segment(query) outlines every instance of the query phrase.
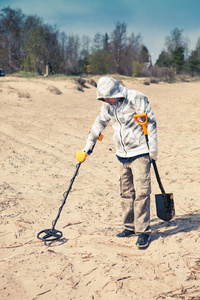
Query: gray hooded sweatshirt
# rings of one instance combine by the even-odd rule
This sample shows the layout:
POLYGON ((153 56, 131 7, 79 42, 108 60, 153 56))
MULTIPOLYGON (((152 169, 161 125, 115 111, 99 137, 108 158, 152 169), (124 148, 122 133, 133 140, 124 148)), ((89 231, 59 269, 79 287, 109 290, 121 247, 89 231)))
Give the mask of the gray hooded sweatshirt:
POLYGON ((147 98, 145 95, 135 90, 130 90, 119 84, 116 80, 111 77, 101 77, 97 86, 97 97, 99 100, 105 98, 123 98, 115 104, 103 103, 101 110, 92 127, 88 137, 86 147, 83 149, 87 152, 91 150, 99 135, 106 127, 110 120, 115 133, 113 137, 116 147, 116 155, 120 157, 127 158, 136 156, 148 153, 150 151, 157 151, 157 137, 156 120, 147 98), (147 113, 148 119, 147 127, 148 131, 149 149, 148 149, 144 133, 141 125, 136 122, 133 116, 142 113, 147 113))

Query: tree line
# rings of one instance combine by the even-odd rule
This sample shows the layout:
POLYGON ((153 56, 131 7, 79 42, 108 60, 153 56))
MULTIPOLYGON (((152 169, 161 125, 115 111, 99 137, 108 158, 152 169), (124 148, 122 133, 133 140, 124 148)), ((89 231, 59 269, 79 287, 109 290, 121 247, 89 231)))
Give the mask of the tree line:
POLYGON ((49 69, 50 73, 55 74, 62 73, 68 75, 77 75, 82 73, 99 74, 111 74, 116 73, 129 76, 140 76, 169 77, 175 74, 187 73, 193 76, 200 75, 200 38, 198 39, 196 47, 193 51, 189 52, 189 40, 183 36, 183 31, 177 28, 171 31, 169 36, 165 38, 165 48, 160 54, 154 66, 152 65, 151 56, 148 49, 144 44, 140 34, 127 34, 127 25, 123 22, 117 22, 114 29, 108 34, 96 33, 93 39, 86 35, 82 36, 70 34, 68 35, 64 32, 60 32, 57 28, 43 22, 42 18, 34 15, 25 15, 21 9, 13 9, 8 6, 4 8, 0 11, 0 68, 4 68, 7 73, 17 72, 21 70, 34 73, 45 74, 47 64, 49 69))

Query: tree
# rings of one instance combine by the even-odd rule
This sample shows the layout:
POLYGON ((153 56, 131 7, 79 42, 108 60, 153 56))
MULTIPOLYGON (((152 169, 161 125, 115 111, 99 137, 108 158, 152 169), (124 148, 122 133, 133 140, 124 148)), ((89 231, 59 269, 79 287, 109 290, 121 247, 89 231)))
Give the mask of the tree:
POLYGON ((80 39, 78 35, 73 35, 73 34, 68 36, 67 46, 66 53, 66 72, 69 74, 78 74, 80 71, 79 65, 80 51, 80 39))
POLYGON ((120 74, 122 74, 124 73, 124 69, 122 61, 124 60, 125 51, 127 44, 127 36, 126 31, 127 27, 125 23, 122 23, 118 22, 111 36, 111 51, 114 61, 115 66, 115 71, 120 74))
POLYGON ((197 53, 198 55, 198 59, 200 59, 200 38, 199 36, 196 46, 197 53))
POLYGON ((52 74, 56 72, 56 73, 60 72, 61 68, 60 69, 61 63, 61 50, 59 40, 59 32, 56 27, 53 27, 47 24, 45 24, 44 27, 44 35, 43 37, 44 51, 42 54, 42 64, 46 66, 47 64, 49 65, 49 69, 52 74))
POLYGON ((133 32, 130 37, 128 39, 128 45, 127 45, 129 50, 130 51, 128 51, 132 61, 139 61, 140 51, 141 47, 142 39, 141 35, 139 33, 136 37, 133 32))
POLYGON ((89 58, 90 48, 91 40, 89 36, 85 36, 85 34, 82 38, 81 48, 80 53, 80 57, 79 61, 80 71, 83 72, 87 72, 87 67, 89 64, 89 58))
POLYGON ((61 32, 59 36, 60 45, 61 57, 62 63, 61 61, 61 66, 62 72, 65 72, 66 57, 67 41, 67 36, 65 32, 61 32))
POLYGON ((87 35, 83 35, 82 37, 81 46, 81 52, 85 53, 84 52, 90 53, 88 52, 90 52, 91 38, 88 36, 87 35))
POLYGON ((42 75, 42 64, 41 66, 42 58, 42 54, 45 50, 43 41, 44 29, 42 25, 43 24, 38 23, 38 25, 33 27, 31 25, 29 28, 25 28, 29 31, 27 33, 26 31, 26 36, 24 39, 24 41, 25 55, 23 63, 23 69, 30 72, 37 72, 42 75))
POLYGON ((103 49, 105 50, 109 50, 109 37, 107 33, 105 33, 105 35, 103 37, 103 49))
POLYGON ((169 67, 171 65, 171 61, 170 54, 167 52, 163 50, 159 56, 156 62, 156 65, 160 67, 169 67))
POLYGON ((167 48, 167 50, 170 54, 171 53, 176 49, 181 46, 183 47, 184 46, 184 42, 182 34, 183 30, 181 30, 177 28, 176 28, 170 32, 170 36, 167 36, 165 39, 165 44, 167 48))
POLYGON ((96 33, 93 39, 93 50, 99 50, 103 48, 103 40, 102 36, 99 32, 97 33, 96 33))
POLYGON ((112 62, 110 53, 109 40, 108 34, 102 35, 100 33, 96 33, 93 40, 93 44, 92 53, 88 56, 89 60, 89 64, 88 66, 90 72, 96 74, 107 74, 111 69, 112 62))
POLYGON ((142 69, 141 65, 139 61, 134 61, 133 64, 133 75, 131 76, 136 77, 140 77, 142 73, 142 69))
POLYGON ((181 46, 180 46, 176 48, 172 51, 172 57, 173 65, 176 69, 176 70, 179 75, 182 70, 184 65, 184 48, 181 46))
POLYGON ((111 67, 110 64, 111 60, 109 51, 103 49, 99 49, 99 50, 93 52, 89 57, 89 59, 90 71, 95 74, 101 74, 99 75, 107 74, 109 71, 111 67))
POLYGON ((127 75, 128 76, 132 76, 134 70, 133 69, 133 62, 138 62, 140 59, 141 40, 141 36, 139 33, 136 37, 133 32, 130 37, 128 37, 126 49, 125 49, 122 62, 123 64, 123 74, 127 75))
POLYGON ((142 64, 146 62, 149 62, 149 58, 150 58, 149 52, 146 46, 142 45, 141 47, 140 56, 140 63, 142 64))
POLYGON ((193 51, 192 52, 188 59, 188 68, 192 75, 193 77, 195 73, 199 74, 200 72, 200 58, 198 54, 198 50, 197 49, 193 51))
POLYGON ((62 54, 63 56, 62 49, 60 43, 58 30, 47 24, 44 25, 42 19, 35 16, 28 16, 26 19, 23 30, 23 46, 24 50, 23 57, 24 55, 23 66, 24 70, 32 72, 36 72, 40 74, 44 73, 46 69, 46 65, 48 65, 50 73, 59 72, 62 68, 62 54))
POLYGON ((19 70, 21 61, 21 47, 22 33, 22 29, 24 21, 25 16, 20 9, 13 10, 9 6, 1 10, 0 17, 0 56, 2 60, 3 66, 6 69, 11 72, 15 70, 19 70))
POLYGON ((184 58, 187 57, 188 49, 188 44, 187 39, 184 38, 182 34, 183 30, 181 30, 177 28, 176 28, 171 32, 170 36, 166 37, 165 43, 167 47, 167 50, 171 58, 171 65, 175 67, 177 72, 178 73, 179 73, 183 70, 184 64, 184 58), (184 52, 185 53, 185 57, 184 54, 184 52))

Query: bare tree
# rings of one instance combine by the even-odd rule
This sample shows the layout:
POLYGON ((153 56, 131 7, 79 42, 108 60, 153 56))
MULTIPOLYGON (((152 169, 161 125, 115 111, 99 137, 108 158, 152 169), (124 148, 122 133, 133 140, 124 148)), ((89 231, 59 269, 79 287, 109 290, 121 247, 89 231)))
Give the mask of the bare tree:
POLYGON ((196 48, 198 55, 199 60, 200 58, 200 36, 197 41, 196 48))
POLYGON ((72 74, 78 74, 80 70, 79 69, 79 65, 78 63, 80 55, 80 45, 81 45, 79 36, 77 35, 74 36, 73 34, 68 36, 67 46, 66 53, 66 67, 67 73, 72 74))
POLYGON ((88 53, 90 52, 91 44, 91 38, 89 36, 85 35, 82 36, 81 47, 81 52, 84 51, 86 51, 88 53))
POLYGON ((181 46, 183 46, 184 42, 183 43, 183 39, 182 32, 184 31, 177 28, 176 28, 170 32, 170 35, 165 38, 165 44, 167 48, 167 51, 171 53, 172 52, 177 48, 181 46))
POLYGON ((103 44, 102 33, 101 35, 98 31, 98 33, 96 33, 93 39, 93 50, 99 50, 103 48, 103 44))
POLYGON ((130 37, 128 39, 128 45, 129 51, 131 58, 132 62, 135 61, 139 61, 140 51, 142 42, 142 38, 140 34, 139 33, 136 37, 133 32, 130 37))
POLYGON ((111 49, 111 53, 112 53, 115 65, 116 72, 119 73, 123 73, 123 66, 122 62, 125 54, 125 50, 127 45, 127 36, 126 31, 127 27, 125 23, 122 23, 118 22, 114 30, 111 35, 111 45, 110 43, 111 49))
POLYGON ((59 38, 60 39, 61 55, 63 63, 66 62, 66 58, 67 42, 67 36, 65 32, 61 32, 59 38))
POLYGON ((165 43, 167 50, 170 54, 178 48, 181 47, 185 48, 184 49, 184 54, 186 60, 188 58, 189 50, 190 41, 188 37, 184 37, 183 34, 183 30, 181 30, 177 28, 176 28, 170 32, 170 35, 165 38, 165 43))
POLYGON ((8 71, 12 72, 14 70, 19 70, 21 61, 21 49, 22 29, 24 21, 25 16, 24 15, 20 9, 13 10, 9 6, 1 10, 0 17, 0 43, 1 47, 0 54, 3 59, 3 61, 4 67, 8 69, 8 71))

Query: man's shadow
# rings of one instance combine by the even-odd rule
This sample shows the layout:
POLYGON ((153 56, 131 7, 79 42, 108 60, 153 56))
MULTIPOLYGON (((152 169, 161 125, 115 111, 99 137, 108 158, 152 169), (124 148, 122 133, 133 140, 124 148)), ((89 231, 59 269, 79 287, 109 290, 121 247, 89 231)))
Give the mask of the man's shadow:
POLYGON ((172 220, 167 222, 161 220, 157 218, 152 219, 152 222, 159 220, 161 221, 157 223, 156 223, 151 226, 153 234, 152 236, 152 240, 155 240, 161 238, 159 237, 164 237, 171 236, 180 232, 190 232, 195 230, 199 228, 200 226, 200 214, 187 214, 183 215, 179 215, 175 216, 172 220))

